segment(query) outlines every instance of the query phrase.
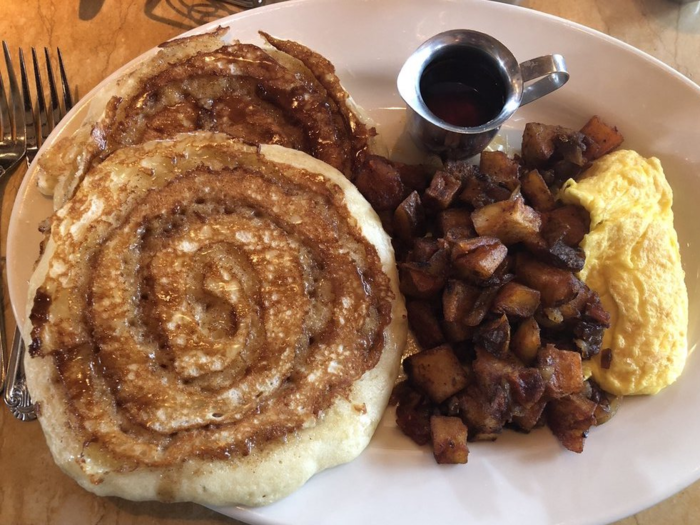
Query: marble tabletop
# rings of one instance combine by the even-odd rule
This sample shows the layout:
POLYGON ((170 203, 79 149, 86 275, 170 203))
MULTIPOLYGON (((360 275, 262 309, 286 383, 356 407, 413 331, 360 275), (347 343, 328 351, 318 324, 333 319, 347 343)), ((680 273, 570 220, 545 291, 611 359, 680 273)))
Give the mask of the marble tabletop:
MULTIPOLYGON (((25 0, 3 0, 0 38, 6 40, 11 49, 50 46, 58 46, 69 60, 68 70, 78 98, 86 93, 107 75, 148 49, 187 30, 220 17, 239 12, 237 8, 223 2, 199 0, 45 0, 29 2, 25 0)), ((46 447, 39 424, 17 422, 3 406, 0 410, 0 524, 93 524, 110 525, 239 523, 202 507, 192 504, 135 503, 117 498, 100 498, 81 489, 55 466, 46 447)), ((519 6, 556 15, 598 30, 624 41, 656 57, 696 82, 700 82, 700 1, 676 2, 669 0, 523 0, 519 6)), ((619 521, 616 525, 679 525, 700 522, 700 481, 649 509, 619 521)), ((2 240, 5 236, 12 200, 22 175, 21 171, 9 183, 2 205, 2 240)), ((4 308, 8 326, 15 325, 7 303, 4 308)))

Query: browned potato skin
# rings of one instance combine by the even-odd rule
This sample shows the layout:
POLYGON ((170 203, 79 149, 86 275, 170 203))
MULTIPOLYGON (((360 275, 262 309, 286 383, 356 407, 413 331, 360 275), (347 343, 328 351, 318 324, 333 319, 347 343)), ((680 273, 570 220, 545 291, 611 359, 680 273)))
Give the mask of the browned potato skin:
POLYGON ((480 172, 486 174, 495 182, 502 185, 511 191, 515 190, 518 186, 519 164, 513 159, 508 157, 504 152, 498 151, 491 152, 483 151, 480 157, 480 172))
POLYGON ((435 210, 443 210, 448 208, 453 202, 461 191, 462 183, 458 178, 444 171, 440 171, 435 174, 430 185, 424 193, 424 203, 427 208, 435 210))
POLYGON ((411 241, 413 238, 422 236, 425 232, 425 212, 419 195, 417 191, 413 191, 409 196, 404 199, 394 212, 393 219, 393 235, 404 241, 411 241))
POLYGON ((461 364, 449 345, 441 345, 415 354, 405 359, 403 365, 411 383, 424 392, 434 402, 439 404, 466 387, 468 383, 468 377, 461 364))
POLYGON ((531 170, 521 178, 521 191, 527 200, 531 203, 533 208, 539 212, 547 212, 555 209, 555 198, 544 180, 538 170, 531 170))
POLYGON ((561 305, 573 299, 581 289, 582 283, 576 278, 572 272, 556 268, 538 261, 527 253, 519 252, 516 258, 515 270, 517 278, 523 284, 540 292, 540 298, 543 305, 547 307, 561 305))
POLYGON ((494 313, 507 315, 509 317, 513 317, 520 318, 533 316, 540 303, 540 292, 516 282, 510 282, 501 287, 492 305, 491 309, 494 313))
POLYGON ((358 189, 376 211, 393 210, 398 206, 408 193, 401 179, 399 172, 388 160, 378 156, 371 156, 365 163, 353 182, 358 189))
POLYGON ((445 340, 440 322, 430 304, 424 301, 417 300, 415 301, 410 301, 406 304, 408 320, 413 332, 422 348, 431 348, 441 345, 445 340))
POLYGON ((511 350, 521 361, 527 365, 532 364, 535 360, 539 349, 541 345, 540 328, 537 322, 533 317, 529 317, 520 324, 511 337, 511 350))
POLYGON ((547 424, 564 447, 573 452, 581 453, 590 427, 595 424, 595 414, 596 403, 579 394, 575 394, 551 401, 546 405, 547 424))
POLYGON ((468 462, 468 458, 469 450, 467 444, 467 427, 459 417, 437 416, 432 416, 430 420, 431 435, 433 447, 434 456, 438 464, 464 464, 468 462))
POLYGON ((539 213, 529 206, 525 205, 523 197, 519 193, 511 199, 497 202, 482 207, 472 213, 472 219, 476 232, 482 236, 496 237, 504 244, 508 246, 525 240, 538 233, 541 227, 541 218, 539 213))
POLYGON ((581 131, 586 137, 586 147, 585 155, 587 160, 592 161, 599 158, 622 144, 624 138, 617 128, 606 124, 595 114, 583 127, 581 131))
POLYGON ((536 358, 537 366, 545 380, 545 395, 550 399, 558 399, 568 395, 580 393, 584 388, 581 354, 577 352, 558 349, 551 344, 539 350, 536 358))
POLYGON ((579 245, 590 228, 590 217, 587 211, 580 206, 572 205, 567 205, 556 208, 545 215, 542 230, 543 237, 549 242, 560 240, 569 246, 575 247, 579 245))
MULTIPOLYGON (((430 426, 430 420, 432 408, 431 403, 426 397, 415 391, 409 388, 403 388, 399 398, 400 399, 396 409, 396 417, 397 424, 404 434, 406 435, 419 445, 424 445, 430 442, 431 437, 430 426)), ((397 387, 407 385, 404 383, 400 383, 397 387)))
POLYGON ((454 243, 451 252, 451 260, 452 266, 459 276, 471 281, 485 281, 491 277, 505 259, 508 253, 508 248, 497 239, 492 237, 478 237, 470 239, 460 240, 454 243))

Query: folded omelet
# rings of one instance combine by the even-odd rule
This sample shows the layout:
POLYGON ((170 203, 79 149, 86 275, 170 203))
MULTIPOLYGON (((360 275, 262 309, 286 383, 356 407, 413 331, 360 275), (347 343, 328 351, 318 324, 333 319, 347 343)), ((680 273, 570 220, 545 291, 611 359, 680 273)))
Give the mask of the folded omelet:
POLYGON ((611 325, 604 337, 602 348, 612 349, 612 360, 608 368, 602 368, 600 354, 589 361, 589 373, 607 391, 617 395, 654 394, 675 381, 683 370, 687 356, 688 298, 672 211, 673 195, 659 160, 655 158, 645 159, 634 151, 622 150, 607 155, 596 161, 579 182, 568 180, 559 196, 566 203, 579 204, 589 211, 591 218, 590 232, 580 244, 586 254, 586 264, 579 276, 587 285, 598 293, 604 306, 611 316, 611 325))

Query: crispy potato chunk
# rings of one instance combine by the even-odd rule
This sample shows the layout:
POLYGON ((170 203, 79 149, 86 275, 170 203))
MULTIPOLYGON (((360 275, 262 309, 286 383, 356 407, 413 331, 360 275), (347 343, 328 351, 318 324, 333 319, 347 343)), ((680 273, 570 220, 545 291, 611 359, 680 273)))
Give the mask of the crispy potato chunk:
POLYGON ((444 171, 438 171, 434 176, 429 186, 424 194, 424 203, 427 208, 434 210, 443 210, 448 208, 453 202, 461 190, 462 184, 459 178, 451 174, 444 171))
POLYGON ((533 317, 529 317, 520 324, 513 334, 511 340, 511 350, 524 364, 529 365, 533 363, 537 355, 537 353, 541 345, 540 328, 537 322, 533 317))
POLYGON ((518 194, 510 200, 497 202, 482 207, 472 213, 472 219, 476 232, 482 236, 497 237, 504 245, 511 245, 525 240, 539 232, 541 225, 541 218, 539 213, 529 206, 525 205, 522 196, 518 194))
POLYGON ((404 382, 396 386, 407 386, 401 390, 396 411, 396 421, 401 431, 419 445, 424 445, 430 442, 430 420, 432 408, 429 399, 409 387, 404 382))
POLYGON ((468 382, 468 376, 449 345, 442 345, 437 347, 417 353, 405 359, 403 365, 411 383, 427 394, 434 403, 441 403, 467 386, 468 382))
POLYGON ((431 435, 433 447, 434 456, 438 464, 467 464, 469 451, 467 444, 467 427, 459 417, 436 416, 432 416, 430 420, 431 435))
POLYGON ((436 296, 440 293, 446 282, 448 270, 448 261, 449 255, 447 249, 443 248, 439 248, 436 252, 431 255, 427 262, 414 262, 402 263, 398 264, 400 279, 400 290, 406 296, 424 299, 436 296))
POLYGON ((526 199, 531 203, 533 208, 540 212, 547 212, 553 210, 555 206, 555 199, 543 178, 537 170, 531 170, 521 178, 521 190, 526 199))
POLYGON ((457 395, 460 416, 468 428, 468 441, 494 441, 502 431, 508 412, 508 400, 504 388, 499 388, 492 398, 488 399, 476 385, 472 384, 465 390, 457 395))
POLYGON ((431 306, 425 301, 415 300, 417 301, 410 301, 406 304, 408 320, 412 330, 422 348, 431 348, 446 342, 441 327, 440 322, 431 306))
POLYGON ((587 148, 585 152, 586 158, 590 161, 594 160, 609 152, 613 149, 621 145, 624 139, 622 135, 617 128, 607 125, 597 116, 593 116, 583 127, 580 132, 585 135, 587 148))
POLYGON ((474 343, 476 348, 485 350, 493 356, 503 359, 507 358, 510 342, 510 326, 505 315, 500 316, 502 317, 481 324, 477 332, 474 337, 474 343))
POLYGON ((471 211, 459 208, 452 208, 439 212, 437 219, 438 231, 441 236, 449 240, 453 239, 473 237, 475 234, 471 217, 471 211))
POLYGON ((546 411, 547 423, 549 427, 564 447, 571 451, 578 453, 583 451, 584 443, 591 426, 595 424, 595 414, 596 403, 579 394, 575 394, 551 401, 547 404, 546 411))
POLYGON ((492 180, 497 183, 502 185, 512 191, 518 187, 519 183, 518 174, 519 176, 519 166, 515 159, 509 158, 504 152, 498 151, 485 151, 481 153, 479 169, 482 173, 487 175, 492 180))
POLYGON ((582 286, 581 282, 576 278, 572 272, 556 268, 538 261, 528 254, 521 252, 516 256, 515 270, 517 278, 523 284, 540 292, 540 298, 544 306, 556 306, 572 300, 578 293, 582 286))
POLYGON ((516 282, 512 281, 501 287, 492 305, 491 310, 496 313, 500 314, 504 314, 510 317, 532 317, 540 304, 540 292, 516 282))
POLYGON ((545 382, 545 395, 551 399, 558 399, 568 395, 580 393, 584 387, 581 355, 577 352, 558 349, 550 344, 538 351, 537 358, 537 366, 545 382))
POLYGON ((413 191, 406 199, 404 199, 394 212, 393 219, 393 230, 394 236, 404 241, 411 241, 413 238, 422 236, 425 232, 425 214, 421 200, 417 191, 413 191))
POLYGON ((378 156, 371 156, 363 165, 353 182, 360 192, 376 211, 393 210, 401 203, 407 193, 398 171, 388 160, 378 156))
POLYGON ((548 243, 552 244, 556 241, 560 240, 567 245, 573 247, 577 247, 589 231, 590 227, 590 217, 587 211, 583 207, 576 205, 566 205, 557 208, 546 214, 542 230, 542 235, 548 243))
POLYGON ((505 259, 509 250, 496 238, 483 236, 470 239, 461 240, 454 243, 451 252, 451 265, 460 277, 478 282, 487 280, 491 277, 505 259))

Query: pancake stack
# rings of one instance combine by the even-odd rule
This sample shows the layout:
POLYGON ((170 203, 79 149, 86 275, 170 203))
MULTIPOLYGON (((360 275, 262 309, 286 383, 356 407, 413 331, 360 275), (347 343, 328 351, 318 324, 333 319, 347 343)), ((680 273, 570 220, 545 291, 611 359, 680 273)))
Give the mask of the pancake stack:
POLYGON ((348 179, 370 144, 373 132, 357 115, 327 61, 299 44, 266 39, 305 60, 243 44, 221 45, 221 31, 173 43, 116 84, 101 112, 95 107, 77 133, 52 147, 41 162, 40 187, 53 195, 56 208, 30 288, 24 338, 30 342, 25 364, 27 379, 49 447, 58 465, 89 491, 139 500, 190 501, 214 505, 264 505, 289 494, 316 472, 353 459, 366 447, 381 417, 393 385, 406 335, 405 309, 398 289, 393 251, 376 215, 348 179))

